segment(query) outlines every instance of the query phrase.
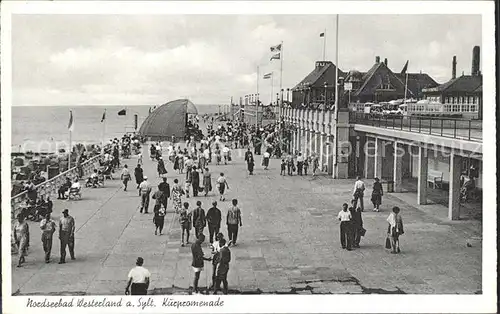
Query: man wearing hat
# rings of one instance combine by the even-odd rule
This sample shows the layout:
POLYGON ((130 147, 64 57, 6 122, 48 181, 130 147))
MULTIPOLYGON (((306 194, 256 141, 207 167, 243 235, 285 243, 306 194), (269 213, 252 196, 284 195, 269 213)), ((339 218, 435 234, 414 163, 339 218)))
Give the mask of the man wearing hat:
POLYGON ((149 202, 151 190, 152 190, 151 186, 147 180, 147 176, 144 176, 144 179, 139 186, 139 192, 141 196, 141 206, 140 213, 144 212, 143 211, 143 209, 147 215, 148 212, 149 202))
POLYGON ((73 217, 69 215, 69 210, 64 208, 63 212, 63 217, 60 218, 59 223, 59 228, 60 250, 60 259, 59 264, 65 263, 66 251, 66 246, 68 246, 71 258, 71 260, 75 260, 74 251, 74 242, 75 222, 73 217))
POLYGON ((147 295, 147 291, 149 286, 151 274, 147 269, 143 267, 144 260, 142 257, 138 257, 136 263, 136 267, 131 269, 128 275, 128 281, 127 286, 125 290, 125 294, 138 295, 147 295))
POLYGON ((217 208, 217 201, 215 201, 211 204, 214 205, 209 209, 207 213, 206 218, 208 224, 209 234, 209 241, 211 245, 213 242, 214 235, 218 234, 220 229, 221 217, 221 213, 220 209, 217 208))

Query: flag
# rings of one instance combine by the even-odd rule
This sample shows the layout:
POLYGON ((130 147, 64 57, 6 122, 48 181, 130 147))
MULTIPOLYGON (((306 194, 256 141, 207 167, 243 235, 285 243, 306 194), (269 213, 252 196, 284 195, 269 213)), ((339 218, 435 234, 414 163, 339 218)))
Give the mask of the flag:
POLYGON ((279 51, 277 52, 281 51, 282 45, 283 44, 279 44, 275 46, 271 46, 270 49, 271 52, 275 52, 279 51))
POLYGON ((126 115, 126 109, 123 109, 119 111, 118 114, 119 115, 121 116, 126 115))
POLYGON ((323 32, 321 33, 320 33, 319 37, 324 37, 325 35, 325 33, 323 32))
POLYGON ((278 59, 279 61, 280 57, 280 53, 276 53, 278 54, 274 54, 270 59, 271 62, 273 59, 278 59))
POLYGON ((272 72, 270 73, 268 73, 263 76, 263 79, 268 79, 272 78, 272 72))
POLYGON ((74 122, 73 118, 72 111, 70 111, 70 116, 68 126, 69 131, 72 132, 74 129, 74 122))
POLYGON ((409 60, 407 60, 401 72, 401 74, 406 74, 406 72, 408 68, 409 60))
POLYGON ((105 121, 106 115, 106 110, 105 110, 102 116, 101 123, 105 121))

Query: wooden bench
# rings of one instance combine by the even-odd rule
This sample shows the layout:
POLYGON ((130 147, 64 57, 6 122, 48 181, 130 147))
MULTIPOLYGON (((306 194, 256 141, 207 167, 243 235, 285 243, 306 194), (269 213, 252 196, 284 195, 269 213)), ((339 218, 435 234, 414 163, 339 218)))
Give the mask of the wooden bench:
POLYGON ((428 171, 427 182, 430 182, 433 186, 434 190, 437 187, 442 188, 443 178, 443 172, 435 170, 430 170, 428 171))

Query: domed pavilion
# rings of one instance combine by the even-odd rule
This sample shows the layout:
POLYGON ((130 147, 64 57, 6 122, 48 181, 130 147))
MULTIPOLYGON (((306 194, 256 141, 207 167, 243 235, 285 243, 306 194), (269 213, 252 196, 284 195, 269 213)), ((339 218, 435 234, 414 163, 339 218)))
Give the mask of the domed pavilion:
POLYGON ((173 135, 178 139, 184 137, 187 131, 188 114, 198 114, 198 111, 195 105, 187 99, 179 99, 164 104, 152 111, 142 124, 139 130, 139 134, 144 137, 154 141, 163 140, 170 140, 173 135))

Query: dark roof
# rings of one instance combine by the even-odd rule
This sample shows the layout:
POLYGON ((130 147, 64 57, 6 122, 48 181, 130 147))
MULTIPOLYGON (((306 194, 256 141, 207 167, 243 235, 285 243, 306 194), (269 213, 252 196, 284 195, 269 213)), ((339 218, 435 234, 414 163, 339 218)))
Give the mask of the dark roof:
MULTIPOLYGON (((324 86, 325 81, 329 85, 334 84, 335 78, 336 66, 331 62, 326 62, 326 66, 316 66, 314 70, 310 73, 291 90, 299 89, 303 87, 320 87, 324 86)), ((344 76, 345 74, 339 68, 339 76, 344 76)))
MULTIPOLYGON (((408 89, 412 91, 415 95, 421 91, 425 88, 430 88, 437 87, 439 84, 427 74, 423 73, 408 73, 408 89)), ((406 86, 406 74, 398 73, 394 73, 401 81, 406 86)))
POLYGON ((463 75, 458 77, 436 87, 437 88, 432 88, 424 91, 431 92, 471 92, 469 93, 476 92, 480 88, 482 89, 482 75, 476 76, 467 75, 463 75))
POLYGON ((186 126, 186 113, 197 114, 198 112, 194 104, 190 101, 186 99, 178 99, 164 104, 152 111, 142 124, 139 130, 139 134, 146 137, 150 137, 155 140, 160 139, 168 139, 173 135, 178 138, 185 136, 186 126))
MULTIPOLYGON (((384 79, 383 75, 388 76, 390 81, 396 92, 404 93, 405 86, 398 76, 393 73, 383 62, 379 62, 374 64, 370 70, 363 75, 362 81, 363 83, 359 89, 355 93, 356 96, 372 94, 375 87, 376 89, 384 79)), ((409 94, 412 94, 411 89, 409 94)))

